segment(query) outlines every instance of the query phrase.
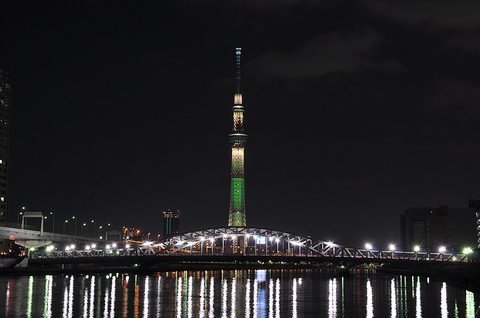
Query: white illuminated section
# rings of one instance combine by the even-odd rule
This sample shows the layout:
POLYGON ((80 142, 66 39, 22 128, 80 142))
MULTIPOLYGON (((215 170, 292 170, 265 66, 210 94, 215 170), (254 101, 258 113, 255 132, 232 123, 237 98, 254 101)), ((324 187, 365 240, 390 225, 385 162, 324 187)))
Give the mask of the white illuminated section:
POLYGON ((235 176, 236 175, 240 173, 243 173, 244 167, 244 148, 232 148, 232 172, 235 176))
POLYGON ((448 314, 447 295, 447 286, 446 282, 443 282, 442 288, 441 291, 441 302, 440 306, 441 310, 441 317, 444 318, 448 318, 448 314))
POLYGON ((238 93, 234 95, 234 105, 241 105, 243 104, 243 100, 242 95, 241 93, 238 93))
POLYGON ((391 295, 390 294, 391 302, 391 316, 392 318, 396 318, 397 317, 396 298, 396 291, 395 282, 395 278, 392 278, 391 281, 390 291, 391 295))
POLYGON ((329 280, 329 291, 328 300, 329 304, 328 309, 328 317, 331 318, 336 318, 337 316, 337 279, 333 278, 329 280))

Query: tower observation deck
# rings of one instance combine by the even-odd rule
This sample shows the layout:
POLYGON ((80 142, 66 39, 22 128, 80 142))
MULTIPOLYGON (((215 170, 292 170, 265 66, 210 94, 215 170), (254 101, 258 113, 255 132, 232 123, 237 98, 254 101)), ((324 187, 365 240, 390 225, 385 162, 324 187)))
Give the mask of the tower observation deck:
POLYGON ((232 108, 233 116, 233 130, 229 137, 232 152, 231 165, 231 177, 230 200, 228 226, 246 226, 245 197, 245 182, 244 159, 244 153, 247 136, 243 131, 244 109, 242 98, 242 93, 240 92, 241 76, 241 48, 236 48, 236 83, 237 88, 234 97, 234 104, 232 108))

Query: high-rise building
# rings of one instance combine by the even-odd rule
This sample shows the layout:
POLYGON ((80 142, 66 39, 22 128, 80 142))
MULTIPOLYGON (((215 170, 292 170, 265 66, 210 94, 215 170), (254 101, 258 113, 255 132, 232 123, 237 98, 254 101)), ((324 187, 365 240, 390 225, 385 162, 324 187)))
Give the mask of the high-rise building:
POLYGON ((10 129, 9 127, 10 123, 11 91, 12 73, 4 68, 0 67, 0 226, 6 226, 8 208, 9 188, 9 147, 10 129))
POLYGON ((414 246, 418 246, 423 250, 436 252, 440 246, 446 246, 448 249, 460 252, 467 247, 473 248, 477 247, 477 240, 476 209, 473 207, 457 207, 441 206, 437 208, 429 207, 408 208, 401 216, 401 229, 402 249, 409 251, 413 250, 414 246))
POLYGON ((234 95, 234 104, 232 108, 233 116, 233 130, 229 137, 232 152, 231 163, 231 177, 230 200, 228 226, 246 226, 245 197, 245 182, 244 159, 244 152, 247 139, 247 135, 243 133, 244 129, 243 125, 244 117, 244 108, 242 98, 242 93, 240 92, 241 76, 241 48, 236 48, 236 79, 237 87, 236 92, 234 95))
POLYGON ((170 208, 167 212, 163 212, 163 229, 162 236, 163 234, 163 239, 166 239, 177 234, 179 234, 179 222, 180 214, 179 210, 175 211, 170 211, 170 208))

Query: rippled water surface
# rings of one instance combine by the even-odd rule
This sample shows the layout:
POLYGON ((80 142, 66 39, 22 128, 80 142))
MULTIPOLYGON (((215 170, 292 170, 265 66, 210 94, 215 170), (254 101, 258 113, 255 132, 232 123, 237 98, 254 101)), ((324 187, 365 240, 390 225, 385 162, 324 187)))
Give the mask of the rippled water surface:
POLYGON ((0 302, 5 305, 0 307, 0 316, 13 317, 229 317, 396 317, 474 317, 480 305, 479 295, 466 290, 424 277, 398 275, 394 276, 357 271, 354 277, 342 278, 332 271, 310 270, 243 270, 239 271, 194 271, 160 273, 156 275, 57 275, 10 277, 0 276, 0 302))

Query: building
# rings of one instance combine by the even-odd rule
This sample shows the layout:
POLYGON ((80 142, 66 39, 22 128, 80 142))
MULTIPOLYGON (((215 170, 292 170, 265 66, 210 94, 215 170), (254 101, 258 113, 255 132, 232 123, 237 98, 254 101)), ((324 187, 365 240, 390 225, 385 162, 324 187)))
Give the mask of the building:
POLYGON ((477 199, 469 199, 469 207, 471 208, 475 208, 476 212, 476 219, 477 237, 477 248, 480 248, 480 200, 477 194, 477 199))
POLYGON ((179 234, 179 228, 180 214, 179 210, 175 211, 170 211, 170 208, 167 212, 163 212, 163 232, 162 230, 163 239, 166 239, 177 234, 179 234))
POLYGON ((448 249, 460 252, 466 247, 474 248, 478 246, 477 239, 477 212, 475 208, 471 207, 457 207, 441 206, 437 208, 431 207, 425 207, 409 208, 401 216, 401 233, 402 249, 408 251, 412 251, 416 245, 422 250, 436 252, 440 246, 444 246, 448 249))
POLYGON ((129 240, 137 241, 141 241, 142 239, 142 234, 140 230, 132 227, 124 227, 122 233, 122 241, 131 241, 129 240))
POLYGON ((229 137, 232 152, 231 163, 231 176, 230 199, 228 226, 246 226, 245 195, 245 182, 244 159, 244 152, 247 139, 247 135, 243 133, 244 129, 243 125, 244 119, 244 108, 242 98, 242 93, 240 92, 241 74, 241 48, 236 48, 236 77, 237 89, 234 95, 234 104, 232 108, 233 116, 233 130, 229 137))
POLYGON ((9 187, 9 159, 10 121, 11 93, 12 73, 4 68, 0 67, 0 226, 6 226, 8 209, 9 187))

